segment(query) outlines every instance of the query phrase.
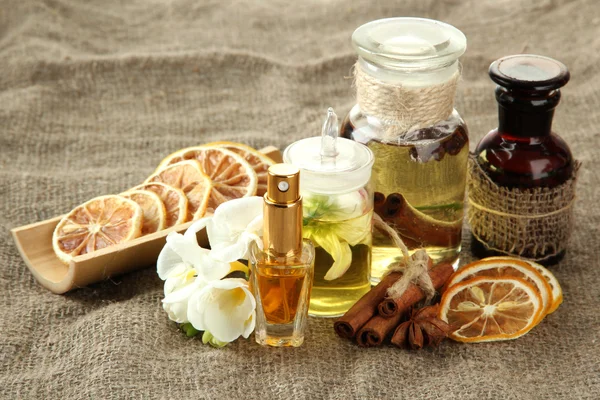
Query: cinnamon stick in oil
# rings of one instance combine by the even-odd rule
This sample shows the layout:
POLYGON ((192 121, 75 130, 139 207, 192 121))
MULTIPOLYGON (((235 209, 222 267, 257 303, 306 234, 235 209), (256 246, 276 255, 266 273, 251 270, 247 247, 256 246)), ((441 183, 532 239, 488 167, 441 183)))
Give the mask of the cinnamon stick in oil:
POLYGON ((375 203, 375 211, 382 219, 393 227, 399 234, 406 245, 412 248, 421 246, 426 244, 436 246, 454 246, 458 245, 461 239, 461 235, 462 221, 450 222, 436 220, 432 218, 411 206, 401 194, 397 193, 392 193, 384 201, 381 197, 375 203))
POLYGON ((392 272, 384 277, 379 284, 374 287, 359 300, 339 320, 334 323, 334 329, 340 337, 350 339, 354 337, 357 331, 375 315, 378 305, 385 297, 388 289, 402 276, 402 272, 392 272))
MULTIPOLYGON (((414 284, 411 284, 400 298, 396 302, 399 311, 391 317, 387 318, 380 315, 373 316, 358 332, 356 336, 357 343, 361 346, 368 347, 379 346, 399 324, 404 313, 415 304, 423 299, 425 295, 421 289, 414 284)), ((429 272, 434 288, 439 289, 447 281, 454 271, 452 265, 447 263, 443 263, 433 267, 429 272)))

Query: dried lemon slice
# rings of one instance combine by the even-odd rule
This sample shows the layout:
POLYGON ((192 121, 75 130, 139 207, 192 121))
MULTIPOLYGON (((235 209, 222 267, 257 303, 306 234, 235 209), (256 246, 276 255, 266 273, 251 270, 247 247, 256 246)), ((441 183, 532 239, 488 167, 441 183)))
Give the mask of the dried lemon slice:
POLYGON ((54 231, 52 241, 54 250, 59 259, 67 264, 76 256, 89 253, 116 244, 126 242, 141 235, 143 215, 142 209, 135 201, 116 195, 108 195, 95 198, 77 207, 60 220, 54 231))
POLYGON ((121 196, 133 200, 141 207, 143 212, 142 235, 153 233, 164 229, 166 225, 167 215, 166 209, 160 197, 154 192, 146 190, 132 190, 125 193, 122 193, 121 196))
POLYGON ((151 183, 142 184, 131 189, 128 192, 136 190, 145 190, 150 191, 158 195, 161 199, 165 207, 166 213, 165 229, 186 221, 188 214, 188 201, 186 195, 181 189, 175 188, 166 184, 158 182, 151 183))
POLYGON ((256 196, 263 196, 267 190, 268 168, 276 162, 252 147, 239 143, 223 141, 206 144, 205 147, 215 146, 213 147, 222 147, 242 156, 253 168, 257 175, 257 187, 256 196))
POLYGON ((163 169, 167 166, 187 160, 195 160, 200 163, 202 171, 209 176, 212 183, 212 189, 207 208, 207 212, 212 212, 223 202, 234 199, 244 197, 253 196, 257 193, 258 180, 257 175, 254 169, 242 156, 222 147, 211 145, 200 146, 183 149, 170 155, 163 160, 159 166, 157 172, 163 169))
POLYGON ((528 260, 524 259, 520 259, 513 257, 500 256, 496 257, 489 257, 485 260, 515 260, 525 262, 537 270, 543 277, 548 283, 551 289, 552 293, 552 303, 548 309, 547 314, 553 313, 562 303, 563 299, 563 294, 562 289, 559 282, 552 272, 543 266, 535 262, 528 260))
POLYGON ((211 181, 209 177, 203 172, 199 162, 195 160, 186 160, 170 165, 165 166, 164 168, 157 171, 146 180, 146 183, 161 182, 182 190, 185 194, 188 200, 188 219, 197 219, 202 217, 206 212, 207 207, 212 188, 211 181))
POLYGON ((450 335, 452 339, 463 342, 481 342, 507 340, 522 336, 535 326, 544 312, 544 308, 541 297, 536 288, 526 281, 515 277, 476 277, 458 283, 448 288, 442 297, 440 308, 440 319, 458 329, 450 335))
POLYGON ((539 318, 543 318, 553 303, 552 290, 549 284, 538 271, 526 262, 515 259, 506 258, 494 259, 486 259, 476 261, 459 268, 450 278, 446 284, 447 288, 457 283, 471 278, 480 276, 493 277, 516 277, 526 281, 535 287, 540 294, 545 312, 539 318))

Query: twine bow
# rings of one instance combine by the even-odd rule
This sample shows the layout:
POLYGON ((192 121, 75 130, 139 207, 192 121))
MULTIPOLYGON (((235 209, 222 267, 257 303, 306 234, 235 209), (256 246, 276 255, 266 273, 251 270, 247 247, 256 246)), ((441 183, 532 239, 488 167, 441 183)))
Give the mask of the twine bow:
POLYGON ((387 295, 394 300, 401 297, 411 283, 417 285, 425 293, 425 303, 429 303, 434 296, 436 291, 428 272, 432 264, 431 259, 425 249, 419 249, 415 251, 411 257, 409 254, 408 249, 396 231, 383 221, 379 215, 374 214, 374 227, 388 234, 391 238, 395 246, 401 250, 403 255, 403 260, 392 264, 388 268, 388 273, 395 271, 400 271, 404 274, 387 290, 387 295))

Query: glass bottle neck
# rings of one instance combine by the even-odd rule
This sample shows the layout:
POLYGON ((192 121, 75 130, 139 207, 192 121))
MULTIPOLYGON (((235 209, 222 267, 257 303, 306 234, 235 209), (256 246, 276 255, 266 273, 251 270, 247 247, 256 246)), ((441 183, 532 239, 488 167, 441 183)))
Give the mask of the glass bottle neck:
POLYGON ((530 137, 547 136, 551 134, 554 109, 545 112, 531 113, 527 113, 499 106, 498 111, 499 124, 498 129, 501 133, 505 133, 513 136, 524 137, 530 137))
POLYGON ((560 90, 542 93, 536 92, 510 91, 500 86, 496 87, 496 99, 498 103, 498 115, 499 121, 498 130, 502 133, 520 137, 534 137, 547 136, 551 134, 554 111, 560 99, 560 90))

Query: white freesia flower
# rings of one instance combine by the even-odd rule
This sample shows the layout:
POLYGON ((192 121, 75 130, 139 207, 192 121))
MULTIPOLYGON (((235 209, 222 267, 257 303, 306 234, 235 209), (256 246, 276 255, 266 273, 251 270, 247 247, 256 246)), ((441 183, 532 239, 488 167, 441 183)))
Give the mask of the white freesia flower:
POLYGON ((170 319, 179 323, 188 322, 187 309, 189 297, 197 290, 204 286, 207 281, 223 278, 230 270, 230 264, 213 259, 210 255, 210 251, 199 246, 195 237, 182 235, 172 231, 166 238, 167 242, 159 255, 157 262, 157 269, 159 277, 165 280, 163 306, 170 319))
POLYGON ((211 249, 211 257, 225 262, 231 262, 241 259, 247 259, 250 242, 256 241, 261 247, 262 243, 258 238, 262 235, 263 215, 263 198, 255 196, 227 201, 218 206, 213 216, 200 219, 196 222, 186 231, 185 236, 194 236, 197 232, 206 227, 211 249))
POLYGON ((167 242, 157 259, 157 270, 161 279, 165 280, 163 307, 173 321, 180 323, 191 323, 194 328, 200 331, 204 331, 203 342, 220 347, 242 336, 247 338, 255 328, 256 302, 248 287, 248 282, 242 279, 223 279, 230 271, 231 267, 229 263, 242 259, 247 259, 249 244, 254 241, 261 245, 263 199, 259 197, 249 197, 226 202, 217 207, 213 216, 201 219, 190 226, 184 235, 173 232, 167 236, 167 242), (206 228, 212 250, 203 249, 197 244, 196 233, 206 228))
POLYGON ((209 250, 201 248, 198 244, 195 235, 182 235, 176 232, 172 232, 167 235, 166 243, 157 260, 157 271, 160 278, 164 280, 168 279, 173 274, 177 274, 181 273, 181 268, 194 268, 198 277, 203 281, 209 281, 223 278, 230 271, 230 266, 228 262, 223 262, 214 258, 209 250))
POLYGON ((241 336, 247 338, 254 329, 256 314, 256 302, 248 287, 248 282, 242 279, 228 278, 207 283, 202 289, 195 291, 189 299, 187 315, 191 324, 197 329, 203 331, 209 331, 219 342, 230 342, 241 336))

